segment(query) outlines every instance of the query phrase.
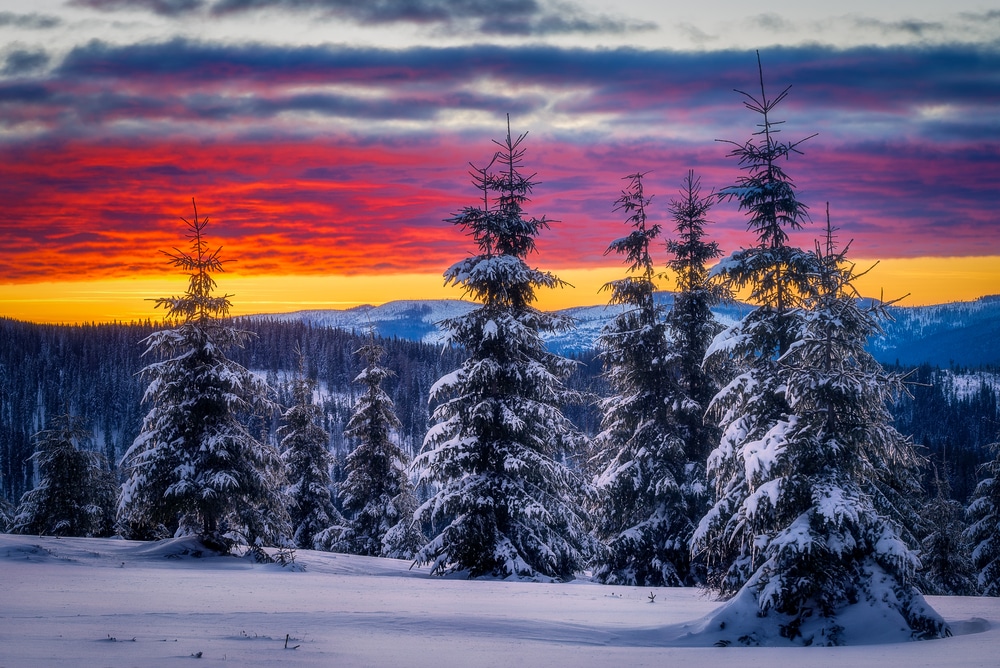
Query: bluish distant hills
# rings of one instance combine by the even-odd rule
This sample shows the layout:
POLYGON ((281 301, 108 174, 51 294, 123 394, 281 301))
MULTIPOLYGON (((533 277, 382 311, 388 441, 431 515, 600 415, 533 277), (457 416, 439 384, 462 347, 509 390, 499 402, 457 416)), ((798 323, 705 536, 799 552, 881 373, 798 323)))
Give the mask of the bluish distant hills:
MULTIPOLYGON (((942 367, 1000 365, 1000 294, 971 301, 928 306, 893 306, 889 308, 893 320, 884 323, 885 333, 869 341, 869 349, 880 362, 891 364, 897 362, 906 366, 925 364, 942 367)), ((438 324, 443 320, 461 315, 476 307, 474 303, 458 300, 407 300, 390 302, 379 306, 361 306, 345 310, 317 310, 261 316, 278 320, 298 320, 316 325, 359 331, 373 328, 380 336, 432 343, 444 341, 444 334, 438 324)), ((593 349, 602 328, 618 311, 618 307, 597 305, 567 309, 559 312, 575 319, 578 325, 570 331, 545 336, 550 349, 561 354, 571 354, 593 349)), ((750 305, 735 303, 714 308, 717 317, 725 326, 736 322, 752 309, 750 305)), ((667 308, 672 307, 674 294, 662 291, 656 298, 667 308)))

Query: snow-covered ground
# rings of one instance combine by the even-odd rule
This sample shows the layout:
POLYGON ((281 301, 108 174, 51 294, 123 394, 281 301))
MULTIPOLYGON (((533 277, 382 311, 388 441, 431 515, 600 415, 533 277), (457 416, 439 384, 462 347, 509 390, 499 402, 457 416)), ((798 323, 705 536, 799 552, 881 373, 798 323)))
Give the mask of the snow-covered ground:
POLYGON ((321 666, 468 667, 707 666, 878 666, 1000 666, 1000 598, 928 597, 928 601, 947 619, 955 635, 943 640, 838 647, 686 647, 690 631, 719 605, 699 591, 602 586, 581 580, 567 584, 553 584, 433 578, 408 562, 306 551, 296 554, 297 572, 233 557, 194 556, 197 544, 187 539, 148 543, 115 540, 0 535, 0 668, 73 666, 321 666))

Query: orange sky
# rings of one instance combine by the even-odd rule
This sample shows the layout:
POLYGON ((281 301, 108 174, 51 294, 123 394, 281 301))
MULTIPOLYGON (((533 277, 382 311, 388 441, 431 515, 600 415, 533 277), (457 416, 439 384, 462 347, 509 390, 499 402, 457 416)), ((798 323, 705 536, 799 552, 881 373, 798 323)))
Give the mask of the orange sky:
MULTIPOLYGON (((242 276, 233 272, 218 275, 219 290, 233 295, 234 315, 286 312, 313 309, 341 309, 364 304, 377 304, 400 299, 461 298, 460 290, 444 287, 440 273, 328 276, 242 276)), ((0 284, 0 315, 20 320, 63 324, 158 319, 161 314, 149 299, 183 292, 187 285, 184 275, 139 278, 0 284)), ((911 293, 900 305, 913 306, 974 299, 985 294, 1000 294, 1000 256, 893 259, 882 261, 858 283, 864 295, 892 299, 911 293)), ((622 275, 621 266, 578 269, 556 267, 552 270, 575 287, 539 293, 539 304, 544 310, 605 303, 606 295, 598 292, 601 285, 622 275)), ((871 266, 872 261, 856 260, 858 270, 871 266)))

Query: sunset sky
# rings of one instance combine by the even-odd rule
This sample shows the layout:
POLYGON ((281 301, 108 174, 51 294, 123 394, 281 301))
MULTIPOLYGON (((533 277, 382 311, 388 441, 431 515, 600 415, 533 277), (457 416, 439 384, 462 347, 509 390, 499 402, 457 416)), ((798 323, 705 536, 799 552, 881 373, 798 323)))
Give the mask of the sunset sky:
MULTIPOLYGON (((816 134, 786 166, 813 218, 791 241, 811 249, 825 219, 825 202, 859 265, 881 260, 861 287, 915 305, 1000 293, 1000 9, 976 0, 835 3, 707 1, 692 3, 532 0, 0 0, 0 316, 46 322, 129 320, 158 316, 148 299, 183 292, 185 283, 159 251, 185 245, 182 218, 191 216, 191 198, 209 219, 208 237, 232 262, 218 280, 239 313, 346 307, 395 299, 462 296, 442 287, 442 271, 474 250, 469 239, 443 220, 478 198, 468 178, 469 163, 486 163, 510 113, 514 132, 528 131, 526 168, 539 182, 526 213, 558 220, 540 237, 531 264, 554 271, 577 287, 541 296, 544 309, 602 302, 599 285, 623 274, 618 259, 603 252, 627 228, 612 207, 627 174, 644 170, 654 218, 670 229, 666 207, 688 169, 695 169, 706 190, 720 190, 740 175, 722 140, 746 141, 758 121, 733 89, 755 91, 759 48, 770 93, 793 87, 778 112, 787 141, 816 134)), ((711 213, 710 234, 727 252, 754 243, 735 204, 719 203, 711 213)))

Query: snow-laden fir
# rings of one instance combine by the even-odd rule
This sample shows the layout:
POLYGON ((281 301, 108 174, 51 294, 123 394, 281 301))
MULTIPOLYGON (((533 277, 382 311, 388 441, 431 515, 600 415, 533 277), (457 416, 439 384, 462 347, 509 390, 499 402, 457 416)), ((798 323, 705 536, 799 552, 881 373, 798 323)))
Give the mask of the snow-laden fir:
POLYGON ((417 554, 417 562, 431 564, 433 573, 463 572, 472 576, 572 579, 588 558, 592 542, 580 500, 586 491, 578 472, 567 466, 567 459, 582 450, 582 437, 558 406, 574 396, 562 383, 573 363, 546 351, 539 332, 567 327, 569 322, 534 308, 535 289, 558 287, 562 283, 552 274, 528 267, 525 259, 535 248, 535 236, 549 224, 544 218, 527 217, 522 210, 534 184, 520 173, 525 135, 511 137, 510 128, 487 167, 473 171, 474 182, 482 195, 482 203, 468 207, 450 220, 471 235, 479 252, 455 264, 445 272, 446 282, 461 286, 480 306, 473 311, 445 322, 451 341, 464 349, 469 357, 461 367, 435 384, 431 392, 434 423, 413 466, 421 479, 436 491, 418 510, 418 518, 432 527, 430 542, 417 554))
POLYGON ((149 382, 144 399, 150 406, 140 433, 123 457, 124 480, 119 501, 119 520, 126 535, 139 538, 196 535, 225 551, 238 541, 256 548, 283 543, 288 534, 287 505, 281 491, 284 479, 281 459, 276 446, 251 434, 247 418, 257 411, 270 409, 269 388, 251 372, 227 358, 226 350, 243 344, 250 335, 224 320, 231 306, 227 295, 212 295, 216 285, 212 275, 223 270, 220 249, 211 250, 203 236, 208 218, 199 218, 196 208, 192 220, 186 222, 191 250, 166 253, 172 265, 190 274, 186 294, 156 299, 156 306, 165 308, 168 319, 180 322, 177 327, 154 332, 147 339, 147 353, 161 358, 142 370, 149 382))
POLYGON ((329 450, 329 435, 321 425, 322 411, 314 402, 316 383, 304 375, 304 361, 300 351, 299 370, 291 382, 293 404, 283 414, 283 425, 278 429, 279 446, 284 464, 287 483, 285 494, 289 501, 289 515, 292 541, 298 548, 323 549, 332 539, 332 535, 338 535, 345 520, 335 507, 332 495, 333 484, 331 473, 333 457, 329 450))
POLYGON ((602 430, 593 441, 597 496, 594 511, 596 535, 603 542, 593 565, 595 579, 610 584, 676 586, 695 584, 702 578, 692 567, 689 544, 696 524, 707 508, 708 492, 704 477, 705 444, 713 430, 703 428, 701 416, 714 389, 702 366, 705 343, 714 331, 709 292, 704 292, 707 276, 703 263, 715 256, 715 248, 700 241, 709 201, 699 196, 696 179, 689 173, 684 201, 671 203, 683 241, 670 246, 680 262, 671 266, 678 272, 681 291, 675 301, 672 320, 665 318, 664 309, 654 301, 656 272, 649 247, 660 235, 661 225, 647 222, 646 209, 651 199, 643 193, 642 173, 635 173, 615 206, 626 213, 630 235, 613 241, 607 250, 622 255, 630 275, 606 285, 612 305, 623 309, 605 328, 600 339, 601 353, 613 395, 601 401, 602 430))
POLYGON ((384 350, 370 333, 368 342, 355 353, 366 361, 366 366, 354 381, 364 386, 364 393, 359 397, 344 434, 357 445, 348 456, 345 468, 347 476, 339 490, 345 517, 340 535, 329 543, 328 549, 338 552, 397 558, 412 558, 425 541, 414 518, 417 503, 407 473, 408 458, 394 437, 400 423, 394 411, 393 402, 382 388, 382 382, 392 374, 381 364, 384 350))
POLYGON ((725 194, 738 200, 759 245, 733 253, 714 270, 736 287, 749 286, 758 308, 717 337, 708 351, 708 360, 720 357, 737 365, 739 373, 714 399, 710 411, 723 429, 722 439, 707 461, 717 499, 694 536, 694 548, 706 554, 716 587, 731 600, 715 613, 719 623, 734 629, 733 643, 768 644, 778 641, 772 634, 803 644, 837 645, 854 643, 855 634, 873 630, 857 628, 861 609, 874 609, 881 614, 880 628, 889 637, 900 631, 915 639, 943 637, 951 631, 913 586, 919 562, 910 528, 920 523, 911 499, 918 490, 917 459, 911 443, 893 428, 886 404, 903 389, 902 377, 885 372, 863 346, 877 332, 884 313, 881 303, 864 309, 852 284, 858 276, 846 256, 847 248, 838 249, 828 214, 826 239, 811 253, 787 246, 787 230, 800 227, 807 208, 797 200, 793 184, 777 163, 798 152, 800 142, 780 143, 771 113, 788 91, 768 99, 761 74, 760 98, 746 94, 746 106, 763 117, 754 138, 733 150, 745 173, 725 194), (751 613, 775 621, 771 632, 747 633, 738 618, 751 613))

